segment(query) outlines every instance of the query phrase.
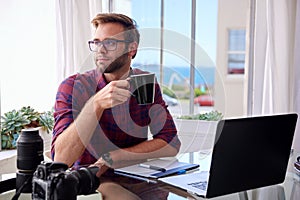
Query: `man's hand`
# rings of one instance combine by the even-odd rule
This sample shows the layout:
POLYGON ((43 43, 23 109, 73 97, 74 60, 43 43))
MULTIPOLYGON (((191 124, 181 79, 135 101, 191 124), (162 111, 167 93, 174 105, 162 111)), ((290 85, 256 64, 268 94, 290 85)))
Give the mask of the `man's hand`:
POLYGON ((103 173, 107 171, 108 168, 109 170, 109 168, 105 163, 105 161, 101 158, 97 160, 94 164, 90 165, 90 167, 95 166, 99 168, 99 170, 96 174, 97 177, 100 177, 103 173))
POLYGON ((95 105, 100 108, 104 109, 111 108, 115 106, 123 103, 127 101, 131 95, 130 90, 129 92, 130 85, 128 80, 119 80, 115 81, 112 81, 106 86, 97 93, 94 97, 94 105, 95 105))

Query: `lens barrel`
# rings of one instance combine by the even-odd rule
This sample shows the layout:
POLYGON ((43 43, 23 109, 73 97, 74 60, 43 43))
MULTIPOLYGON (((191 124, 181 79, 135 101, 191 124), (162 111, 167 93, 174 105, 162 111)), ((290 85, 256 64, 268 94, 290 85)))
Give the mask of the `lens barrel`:
POLYGON ((23 129, 17 141, 17 169, 16 188, 17 192, 19 188, 25 184, 27 185, 22 189, 23 194, 24 193, 31 193, 32 191, 32 180, 33 174, 39 164, 44 160, 43 153, 43 139, 40 137, 38 129, 23 129))
POLYGON ((99 179, 96 175, 99 170, 99 168, 95 166, 96 167, 80 168, 79 170, 73 171, 72 170, 71 174, 76 176, 78 180, 77 195, 86 195, 90 194, 95 193, 96 189, 99 187, 100 183, 99 179))

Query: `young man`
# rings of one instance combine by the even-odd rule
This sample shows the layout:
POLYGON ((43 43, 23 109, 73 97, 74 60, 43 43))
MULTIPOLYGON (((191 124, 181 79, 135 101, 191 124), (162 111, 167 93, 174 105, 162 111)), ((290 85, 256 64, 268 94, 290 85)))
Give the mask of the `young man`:
POLYGON ((175 125, 162 97, 159 85, 155 83, 155 99, 153 104, 147 105, 138 105, 132 94, 128 77, 132 74, 148 73, 140 70, 131 68, 131 61, 136 55, 139 42, 139 33, 133 20, 123 14, 99 14, 91 21, 96 29, 93 40, 89 42, 89 49, 94 52, 94 57, 97 68, 82 74, 77 74, 67 78, 60 86, 57 93, 55 108, 55 123, 52 147, 52 155, 55 161, 64 162, 70 166, 97 165, 100 169, 98 173, 101 182, 99 190, 105 199, 137 199, 150 197, 144 186, 134 180, 114 175, 112 169, 140 162, 152 158, 175 156, 178 152, 180 146, 175 125), (153 139, 148 139, 148 127, 152 133, 153 139))

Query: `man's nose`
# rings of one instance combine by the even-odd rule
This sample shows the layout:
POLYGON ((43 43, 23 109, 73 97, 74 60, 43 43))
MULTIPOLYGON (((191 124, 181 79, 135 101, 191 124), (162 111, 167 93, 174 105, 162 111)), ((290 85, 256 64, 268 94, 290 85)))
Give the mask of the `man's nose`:
POLYGON ((101 53, 106 53, 107 51, 104 45, 102 44, 101 43, 98 47, 98 51, 96 52, 101 53))

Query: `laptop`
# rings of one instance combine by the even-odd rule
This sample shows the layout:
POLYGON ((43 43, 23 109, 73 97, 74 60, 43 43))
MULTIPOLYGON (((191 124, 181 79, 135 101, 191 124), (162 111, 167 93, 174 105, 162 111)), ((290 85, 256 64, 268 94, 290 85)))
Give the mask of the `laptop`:
POLYGON ((285 114, 266 116, 241 118, 235 119, 227 119, 219 121, 217 127, 213 150, 211 157, 210 170, 163 178, 158 180, 185 190, 190 193, 203 197, 209 198, 239 192, 266 186, 282 183, 285 177, 296 125, 297 119, 297 114, 294 113, 290 114, 285 114))

